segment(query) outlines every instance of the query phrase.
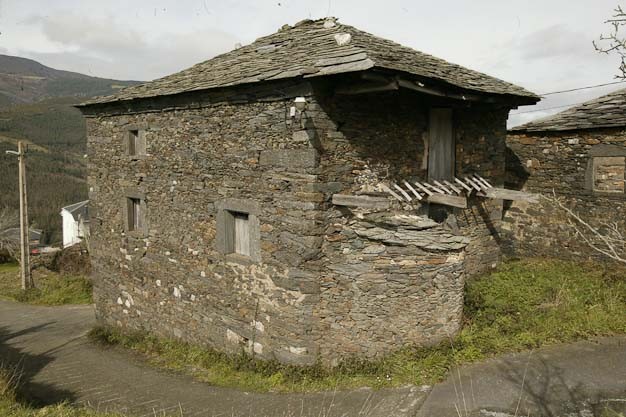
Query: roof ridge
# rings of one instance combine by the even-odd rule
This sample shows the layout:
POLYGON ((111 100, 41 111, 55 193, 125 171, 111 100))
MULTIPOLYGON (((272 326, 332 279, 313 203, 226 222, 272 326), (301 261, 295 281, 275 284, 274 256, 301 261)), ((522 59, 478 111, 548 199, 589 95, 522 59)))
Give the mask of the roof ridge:
POLYGON ((94 98, 78 106, 177 94, 194 91, 302 76, 311 77, 359 71, 374 67, 407 73, 444 82, 457 87, 482 93, 505 95, 529 99, 539 99, 536 95, 522 88, 483 73, 462 66, 369 33, 352 26, 341 23, 334 16, 315 20, 304 19, 292 26, 285 25, 275 33, 260 37, 251 43, 223 53, 178 72, 149 82, 123 89, 110 96, 94 98), (328 63, 327 57, 349 56, 363 51, 365 56, 343 62, 339 58, 328 63), (347 54, 337 54, 342 51, 347 54))

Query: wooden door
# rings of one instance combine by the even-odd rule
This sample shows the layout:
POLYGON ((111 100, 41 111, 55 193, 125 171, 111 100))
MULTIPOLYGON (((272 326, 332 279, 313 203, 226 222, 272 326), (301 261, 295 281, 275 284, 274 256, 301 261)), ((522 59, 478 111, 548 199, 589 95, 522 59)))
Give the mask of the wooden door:
POLYGON ((455 146, 452 116, 452 109, 448 108, 431 108, 429 116, 429 139, 428 162, 428 180, 454 180, 455 172, 455 146))

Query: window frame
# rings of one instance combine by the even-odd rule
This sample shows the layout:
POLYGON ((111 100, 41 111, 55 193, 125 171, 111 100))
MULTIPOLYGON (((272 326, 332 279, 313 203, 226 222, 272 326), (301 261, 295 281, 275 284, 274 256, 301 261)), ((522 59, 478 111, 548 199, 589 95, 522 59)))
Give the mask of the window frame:
POLYGON ((126 129, 124 142, 125 152, 129 159, 134 160, 144 159, 147 155, 147 147, 146 136, 147 126, 143 125, 129 125, 126 129))
MULTIPOLYGON (((597 162, 597 158, 626 157, 626 147, 609 144, 597 144, 588 150, 588 159, 585 177, 585 188, 591 195, 617 199, 618 200, 626 200, 626 182, 624 188, 624 192, 616 192, 604 190, 599 190, 595 188, 595 177, 597 162)), ((625 178, 626 176, 626 166, 625 168, 625 178)))
POLYGON ((216 238, 215 243, 217 251, 222 254, 229 260, 244 263, 257 263, 261 261, 260 237, 260 224, 258 216, 260 211, 260 207, 258 203, 252 200, 238 199, 228 198, 215 203, 217 211, 216 220, 216 238), (243 218, 247 218, 248 254, 237 251, 237 218, 243 218))
POLYGON ((127 190, 124 194, 121 205, 124 222, 124 229, 127 234, 134 237, 144 237, 148 234, 147 213, 147 207, 145 193, 134 190, 127 190))

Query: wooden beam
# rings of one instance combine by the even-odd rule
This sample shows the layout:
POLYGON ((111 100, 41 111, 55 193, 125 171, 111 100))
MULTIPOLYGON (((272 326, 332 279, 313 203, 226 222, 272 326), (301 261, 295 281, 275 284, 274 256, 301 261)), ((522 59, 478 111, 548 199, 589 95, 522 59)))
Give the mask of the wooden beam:
POLYGON ((455 192, 458 194, 462 193, 461 192, 461 189, 458 188, 450 182, 446 180, 442 181, 455 192))
POLYGON ((430 190, 420 183, 418 182, 413 183, 422 191, 426 193, 428 195, 432 195, 434 194, 433 191, 430 190))
POLYGON ((422 200, 422 196, 411 186, 412 185, 405 180, 404 179, 403 183, 416 197, 418 200, 422 200))
POLYGON ((487 188, 478 184, 474 181, 468 177, 464 177, 465 180, 468 184, 469 185, 476 189, 476 191, 482 191, 483 188, 487 188))
POLYGON ((487 102, 493 102, 493 100, 488 97, 483 97, 469 93, 467 94, 461 94, 448 92, 434 87, 427 87, 424 83, 406 80, 407 79, 398 78, 398 83, 400 87, 410 89, 421 93, 464 101, 487 102))
POLYGON ((473 190, 473 189, 469 187, 469 186, 459 179, 455 177, 454 180, 459 184, 466 190, 471 194, 471 193, 473 190))
POLYGON ((388 91, 398 90, 398 84, 395 80, 391 80, 393 81, 384 84, 370 83, 362 83, 351 85, 344 86, 340 86, 335 89, 335 94, 346 95, 351 95, 371 93, 373 92, 388 91))
POLYGON ((433 180, 434 184, 444 191, 447 194, 452 194, 452 192, 444 185, 440 182, 436 180, 433 180))
POLYGON ((539 195, 537 194, 523 192, 521 191, 504 189, 500 188, 489 188, 477 194, 480 196, 492 199, 497 199, 519 201, 525 201, 533 203, 539 203, 539 195))
POLYGON ((426 200, 431 203, 440 204, 454 207, 463 208, 467 208, 467 200, 465 197, 455 196, 444 194, 434 194, 427 197, 426 200))
POLYGON ((384 184, 380 183, 382 184, 379 184, 380 188, 385 192, 389 193, 391 195, 399 201, 404 202, 404 199, 384 184))
POLYGON ((392 183, 393 187, 397 190, 405 197, 407 201, 411 202, 412 200, 412 199, 408 193, 403 189, 401 187, 394 183, 392 183))
POLYGON ((390 201, 385 197, 361 196, 338 194, 334 194, 332 197, 332 203, 339 206, 356 207, 370 209, 388 209, 390 206, 390 201))

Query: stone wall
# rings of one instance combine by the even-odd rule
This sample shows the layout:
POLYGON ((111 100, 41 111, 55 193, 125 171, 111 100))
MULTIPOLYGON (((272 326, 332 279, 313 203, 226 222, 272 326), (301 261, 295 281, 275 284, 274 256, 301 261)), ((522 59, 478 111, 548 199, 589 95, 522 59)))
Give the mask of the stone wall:
POLYGON ((93 233, 94 293, 99 319, 125 328, 144 329, 166 337, 175 337, 233 352, 245 349, 265 358, 279 357, 296 352, 300 363, 313 363, 317 354, 317 346, 309 335, 313 325, 312 310, 317 301, 319 285, 316 275, 298 273, 300 267, 319 252, 322 230, 319 226, 321 195, 316 192, 319 174, 317 154, 308 141, 294 140, 294 132, 302 129, 288 117, 289 107, 285 100, 275 98, 269 101, 244 104, 217 104, 188 109, 184 100, 178 108, 160 112, 131 108, 129 114, 88 118, 88 140, 93 233), (216 218, 220 204, 233 204, 233 200, 258 205, 259 226, 262 263, 257 263, 223 255, 216 248, 216 218), (146 233, 141 235, 125 232, 123 196, 137 193, 146 197, 146 233), (128 129, 145 128, 147 156, 135 161, 125 154, 123 142, 128 129))
MULTIPOLYGON (((446 224, 416 224, 414 215, 428 213, 428 207, 396 205, 385 213, 326 205, 326 225, 321 274, 320 336, 325 342, 319 346, 322 354, 332 360, 348 354, 370 357, 380 356, 402 346, 435 344, 455 334, 460 326, 463 304, 464 277, 489 269, 499 260, 499 232, 502 202, 472 198, 468 210, 454 209, 446 224)), ((315 128, 320 150, 322 174, 328 184, 338 184, 337 190, 344 194, 376 194, 378 184, 408 180, 423 180, 427 177, 425 147, 428 131, 428 108, 451 104, 410 93, 387 93, 353 96, 322 96, 319 104, 308 113, 308 123, 315 128)), ((494 184, 502 184, 504 171, 504 146, 506 110, 458 107, 454 111, 458 176, 475 172, 493 179, 494 184)))
MULTIPOLYGON (((486 269, 499 260, 499 227, 501 202, 472 199, 468 210, 455 210, 444 225, 432 222, 423 215, 428 208, 394 206, 382 212, 333 206, 332 194, 375 193, 379 181, 425 178, 424 150, 428 107, 445 104, 412 94, 379 94, 344 98, 327 93, 324 85, 282 82, 267 85, 108 105, 88 109, 88 143, 95 303, 100 321, 125 328, 140 329, 232 352, 244 349, 259 357, 306 365, 319 359, 333 363, 348 356, 375 357, 408 344, 433 344, 456 332, 461 321, 464 275, 486 269), (225 209, 251 213, 259 239, 250 258, 224 253, 224 228, 217 227, 225 209), (141 230, 128 231, 127 197, 141 199, 145 211, 141 230), (129 157, 125 143, 129 130, 141 130, 146 143, 146 156, 129 157), (296 96, 308 97, 307 111, 290 118, 290 108, 296 96)), ((506 109, 458 107, 455 111, 458 174, 477 172, 499 185, 504 171, 503 141, 506 109)))
MULTIPOLYGON (((592 225, 601 227, 602 223, 618 222, 624 231, 626 216, 626 197, 623 192, 624 159, 616 163, 615 158, 623 158, 626 154, 626 135, 622 129, 598 129, 567 132, 509 134, 507 140, 509 150, 507 164, 507 187, 539 193, 550 196, 554 192, 565 201, 567 205, 592 225), (609 156, 608 166, 602 163, 609 156), (596 164, 594 176, 594 159, 596 164)), ((514 256, 550 256, 579 260, 598 256, 597 252, 592 251, 576 233, 575 229, 570 225, 563 211, 543 200, 538 204, 523 202, 514 202, 506 206, 503 227, 510 245, 506 250, 514 256)))

